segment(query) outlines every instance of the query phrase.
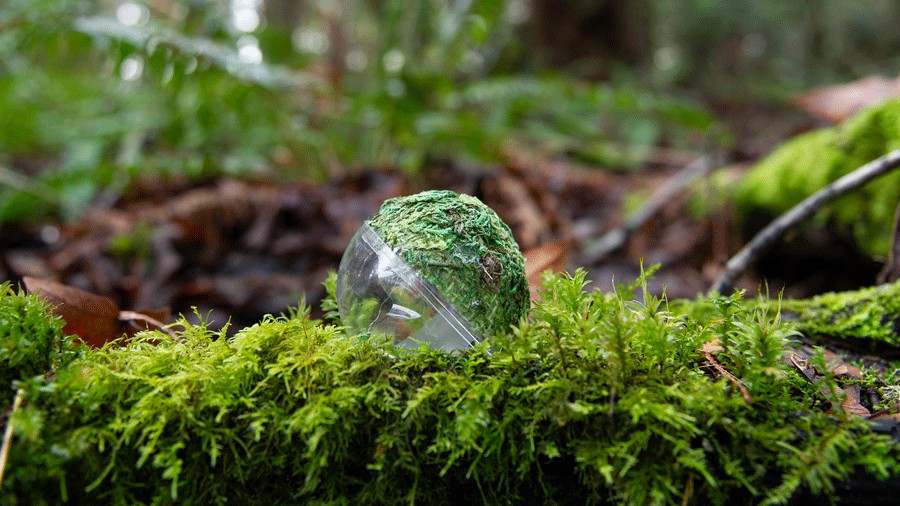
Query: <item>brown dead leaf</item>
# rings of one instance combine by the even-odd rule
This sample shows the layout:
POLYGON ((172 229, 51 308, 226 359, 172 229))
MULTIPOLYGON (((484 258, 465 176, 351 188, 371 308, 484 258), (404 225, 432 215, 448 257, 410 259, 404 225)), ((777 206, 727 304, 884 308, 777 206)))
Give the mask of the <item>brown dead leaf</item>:
POLYGON ((570 253, 570 241, 566 240, 559 240, 530 249, 523 253, 525 260, 525 272, 528 282, 531 295, 531 300, 540 300, 537 291, 541 284, 541 275, 544 271, 549 270, 556 272, 560 272, 564 270, 570 253))
POLYGON ((823 351, 830 372, 836 376, 841 377, 849 377, 858 380, 862 380, 862 373, 860 369, 844 362, 840 355, 826 348, 823 351))
POLYGON ((716 354, 724 350, 720 339, 716 337, 711 340, 704 343, 701 351, 705 353, 716 354))
POLYGON ((543 241, 552 236, 552 230, 546 215, 523 181, 504 172, 500 172, 485 177, 481 184, 482 200, 498 214, 504 222, 509 225, 517 241, 522 247, 527 249, 536 248, 543 241))
POLYGON ((843 386, 844 397, 841 403, 845 412, 860 416, 868 417, 872 414, 867 408, 861 405, 860 400, 860 385, 855 383, 843 386))
POLYGON ((29 293, 36 293, 51 304, 53 311, 65 321, 63 330, 66 334, 79 336, 88 346, 99 347, 123 334, 130 337, 141 330, 160 330, 175 338, 174 333, 165 327, 165 321, 170 318, 169 308, 137 311, 121 311, 111 299, 51 280, 27 276, 23 278, 26 289, 29 293))
MULTIPOLYGON (((861 389, 859 383, 855 382, 862 378, 862 374, 859 368, 845 363, 839 355, 828 349, 823 349, 828 371, 841 381, 841 397, 840 404, 843 411, 857 416, 870 417, 872 413, 866 407, 861 404, 861 389)), ((817 383, 823 376, 823 371, 819 371, 810 364, 809 357, 813 350, 808 347, 802 347, 802 349, 791 352, 787 360, 813 384, 817 383)), ((832 392, 824 386, 819 386, 819 392, 826 398, 832 397, 832 392)), ((837 407, 836 400, 833 406, 837 407)))
MULTIPOLYGON (((868 417, 872 414, 867 408, 861 405, 861 391, 859 383, 853 382, 847 382, 840 387, 843 392, 843 397, 841 404, 845 412, 856 415, 868 417)), ((862 374, 860 369, 844 362, 842 358, 831 350, 825 349, 824 353, 830 372, 840 379, 861 380, 862 374)))
MULTIPOLYGON (((789 356, 785 356, 788 363, 796 368, 808 380, 813 383, 817 380, 817 376, 815 370, 809 363, 808 357, 805 353, 791 352, 789 356)), ((827 391, 823 392, 827 395, 827 391)))
POLYGON ((791 102, 800 107, 816 118, 839 124, 860 110, 879 103, 887 99, 900 96, 900 77, 893 79, 889 79, 879 76, 871 76, 850 83, 813 89, 792 98, 791 102))
POLYGON ((23 280, 28 293, 36 293, 51 304, 52 310, 64 320, 65 324, 63 330, 66 334, 79 336, 89 346, 99 347, 116 337, 119 323, 119 309, 111 299, 91 293, 50 280, 25 276, 23 280))

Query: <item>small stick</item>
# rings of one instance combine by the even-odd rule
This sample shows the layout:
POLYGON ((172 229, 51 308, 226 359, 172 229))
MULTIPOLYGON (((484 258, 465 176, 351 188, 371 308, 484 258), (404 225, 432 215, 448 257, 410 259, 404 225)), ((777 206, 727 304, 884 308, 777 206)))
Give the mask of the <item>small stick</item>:
POLYGON ((887 262, 882 270, 879 274, 877 280, 879 284, 892 282, 900 279, 900 201, 898 204, 895 214, 892 236, 892 243, 887 262))
POLYGON ((787 231, 816 212, 820 208, 841 196, 864 185, 874 179, 900 166, 900 148, 868 163, 828 185, 804 200, 776 219, 756 235, 747 245, 728 261, 722 273, 711 286, 709 292, 721 293, 730 288, 737 277, 753 262, 787 231))
POLYGON ((719 374, 723 376, 738 389, 747 404, 752 404, 752 398, 749 391, 743 383, 720 364, 714 355, 708 351, 704 351, 705 358, 711 367, 716 370, 719 374))
POLYGON ((21 389, 19 389, 13 403, 12 409, 9 415, 3 440, 2 445, 0 448, 0 487, 1 489, 4 477, 10 449, 13 432, 13 416, 23 403, 24 393, 21 389))
POLYGON ((642 227, 689 185, 697 179, 710 173, 714 163, 710 156, 704 155, 694 160, 679 171, 676 175, 653 194, 650 201, 639 210, 628 217, 623 225, 607 232, 584 250, 583 257, 583 262, 590 264, 598 263, 614 252, 622 248, 633 234, 642 227))
POLYGON ((118 319, 131 322, 140 321, 155 327, 160 331, 165 333, 174 339, 178 339, 177 335, 172 330, 168 329, 164 323, 156 319, 138 312, 124 310, 119 312, 118 319))

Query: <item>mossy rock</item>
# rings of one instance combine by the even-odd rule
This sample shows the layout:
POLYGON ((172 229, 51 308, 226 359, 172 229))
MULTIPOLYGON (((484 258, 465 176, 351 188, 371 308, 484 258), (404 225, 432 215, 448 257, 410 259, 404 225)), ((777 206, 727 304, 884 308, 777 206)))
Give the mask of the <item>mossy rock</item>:
POLYGON ((54 372, 21 383, 27 401, 13 417, 15 434, 0 499, 1 504, 317 504, 586 504, 686 504, 783 503, 805 493, 828 499, 861 475, 889 487, 900 478, 900 443, 869 430, 866 421, 841 412, 821 392, 838 389, 833 377, 813 386, 780 360, 791 330, 769 312, 733 297, 713 303, 728 314, 709 323, 665 312, 663 301, 647 295, 638 301, 632 293, 647 286, 643 279, 612 294, 585 290, 585 272, 545 276, 542 300, 513 331, 458 355, 423 348, 391 354, 391 340, 361 340, 309 319, 305 309, 242 330, 232 338, 182 320, 179 341, 159 332, 141 333, 125 346, 86 351, 54 372), (729 346, 717 356, 753 396, 751 405, 729 380, 704 373, 700 348, 711 339, 727 335, 729 346))
MULTIPOLYGON (((763 209, 779 215, 820 189, 855 169, 900 147, 900 99, 894 99, 862 111, 842 125, 800 135, 784 144, 750 170, 736 189, 736 197, 745 215, 755 209, 763 209)), ((872 256, 883 257, 887 254, 890 243, 893 217, 900 198, 900 171, 885 176, 846 196, 822 210, 816 217, 821 224, 832 220, 841 229, 854 237, 862 249, 872 256)))
POLYGON ((525 315, 530 304, 528 283, 524 273, 524 260, 508 226, 491 209, 476 198, 447 191, 434 190, 387 200, 369 223, 385 243, 439 290, 476 331, 485 337, 505 333, 525 315))

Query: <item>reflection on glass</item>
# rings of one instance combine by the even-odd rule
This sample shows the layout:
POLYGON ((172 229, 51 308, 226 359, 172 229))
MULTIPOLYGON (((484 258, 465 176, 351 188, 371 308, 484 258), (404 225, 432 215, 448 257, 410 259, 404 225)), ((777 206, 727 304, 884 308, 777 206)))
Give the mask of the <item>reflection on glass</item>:
POLYGON ((356 234, 345 252, 340 265, 337 282, 337 300, 341 321, 352 335, 386 334, 393 336, 396 346, 412 349, 424 343, 433 348, 452 351, 470 348, 480 340, 463 317, 444 298, 435 288, 389 248, 369 225, 365 223, 356 234))

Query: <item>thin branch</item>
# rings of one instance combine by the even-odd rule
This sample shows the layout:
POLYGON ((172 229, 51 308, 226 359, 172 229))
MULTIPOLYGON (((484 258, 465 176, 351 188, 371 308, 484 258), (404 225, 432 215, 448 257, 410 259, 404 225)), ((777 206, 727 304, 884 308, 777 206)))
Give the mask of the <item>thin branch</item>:
POLYGON ((154 327, 158 330, 165 333, 174 339, 178 339, 177 334, 167 327, 166 324, 150 316, 137 312, 124 310, 119 312, 118 319, 123 321, 134 322, 143 322, 154 327))
POLYGON ((627 218, 625 223, 621 226, 609 231, 584 249, 582 260, 587 264, 596 264, 624 246, 632 235, 643 226, 688 186, 699 178, 707 175, 712 170, 714 163, 710 156, 701 156, 687 165, 655 192, 648 203, 627 218))
POLYGON ((747 404, 752 404, 752 398, 749 391, 743 383, 736 377, 732 374, 717 360, 716 355, 723 350, 722 341, 717 337, 705 343, 699 351, 703 353, 708 365, 714 369, 721 376, 726 378, 734 387, 738 389, 747 404))
POLYGON ((813 214, 825 205, 883 175, 900 166, 900 148, 868 163, 828 185, 804 200, 776 219, 754 237, 747 245, 728 261, 723 271, 708 291, 721 293, 730 288, 737 277, 763 253, 769 249, 783 234, 813 214))
POLYGON ((0 489, 2 485, 5 474, 13 433, 13 416, 22 405, 24 398, 24 393, 21 389, 18 390, 8 417, 6 428, 2 443, 2 447, 0 447, 0 489))
POLYGON ((704 357, 712 368, 722 376, 726 378, 731 384, 737 388, 748 405, 753 403, 752 398, 749 391, 739 378, 737 378, 721 365, 713 354, 709 352, 705 352, 704 357))
POLYGON ((889 253, 888 259, 883 269, 879 274, 878 279, 878 283, 886 283, 900 280, 900 201, 898 203, 895 214, 891 246, 889 253))

